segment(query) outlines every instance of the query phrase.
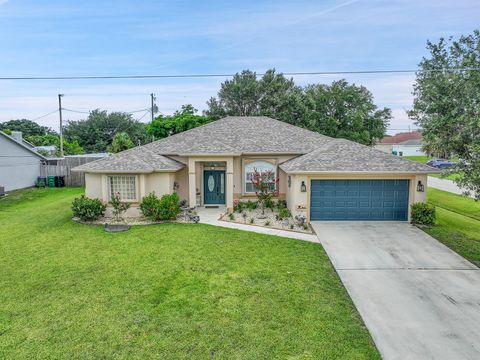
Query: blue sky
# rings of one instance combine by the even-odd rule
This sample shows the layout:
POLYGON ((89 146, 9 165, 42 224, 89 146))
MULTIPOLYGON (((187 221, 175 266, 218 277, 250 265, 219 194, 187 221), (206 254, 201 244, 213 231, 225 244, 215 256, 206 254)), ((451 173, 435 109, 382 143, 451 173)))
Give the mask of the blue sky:
MULTIPOLYGON (((0 0, 0 76, 34 76, 215 73, 234 73, 246 68, 260 72, 273 67, 282 72, 393 69, 415 68, 425 52, 427 38, 436 42, 439 38, 471 33, 479 24, 480 5, 478 0, 453 1, 413 0, 385 1, 381 0, 319 1, 251 1, 231 2, 209 1, 58 1, 0 0)), ((0 121, 16 118, 36 118, 57 108, 57 93, 65 93, 64 107, 84 111, 96 108, 130 111, 149 107, 149 93, 155 92, 160 112, 168 114, 187 102, 203 110, 208 99, 215 95, 223 78, 206 79, 101 80, 89 81, 0 81, 0 121)), ((343 77, 350 81, 367 86, 372 92, 378 105, 391 107, 395 117, 391 124, 391 132, 414 125, 404 113, 412 104, 413 74, 376 74, 348 76, 299 76, 294 79, 299 84, 319 82, 326 83, 343 77)), ((43 125, 57 127, 58 113, 37 120, 43 125)), ((79 119, 86 115, 79 113, 65 113, 66 119, 79 119)), ((141 121, 147 121, 147 114, 141 121)))

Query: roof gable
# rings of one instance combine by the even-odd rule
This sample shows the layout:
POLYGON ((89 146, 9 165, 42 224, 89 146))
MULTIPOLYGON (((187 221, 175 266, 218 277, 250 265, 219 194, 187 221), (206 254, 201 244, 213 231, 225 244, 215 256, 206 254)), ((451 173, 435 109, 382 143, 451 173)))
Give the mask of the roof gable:
POLYGON ((416 162, 405 159, 401 157, 391 155, 379 150, 351 141, 343 139, 337 139, 332 142, 315 150, 307 154, 287 161, 279 166, 281 169, 288 173, 303 172, 391 172, 428 173, 439 172, 435 168, 416 162))
POLYGON ((96 172, 110 172, 115 173, 119 172, 146 173, 164 171, 177 171, 184 167, 185 165, 177 161, 161 155, 156 154, 142 146, 140 146, 109 156, 75 167, 73 171, 96 172))

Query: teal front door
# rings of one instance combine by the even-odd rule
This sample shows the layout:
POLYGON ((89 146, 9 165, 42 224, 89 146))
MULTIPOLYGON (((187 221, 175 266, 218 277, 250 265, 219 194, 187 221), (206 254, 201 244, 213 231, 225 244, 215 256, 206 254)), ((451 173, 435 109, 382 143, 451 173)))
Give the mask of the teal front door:
POLYGON ((204 204, 225 204, 225 171, 217 170, 204 170, 204 204))

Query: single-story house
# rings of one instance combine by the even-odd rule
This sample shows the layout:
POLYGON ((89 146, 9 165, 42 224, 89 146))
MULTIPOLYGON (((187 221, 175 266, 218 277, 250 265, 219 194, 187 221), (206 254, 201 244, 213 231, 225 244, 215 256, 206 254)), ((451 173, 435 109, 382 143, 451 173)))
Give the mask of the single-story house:
POLYGON ((409 216, 409 204, 425 200, 427 174, 436 170, 428 166, 394 156, 348 140, 332 138, 267 117, 236 117, 230 116, 202 126, 77 167, 72 170, 85 172, 86 196, 108 202, 113 194, 120 193, 122 200, 133 203, 126 216, 138 215, 138 205, 144 196, 154 191, 157 195, 175 192, 193 207, 223 205, 231 212, 235 199, 244 200, 256 198, 252 180, 253 169, 272 170, 279 180, 277 185, 278 199, 285 199, 293 215, 304 215, 310 220, 407 220, 409 216))
POLYGON ((41 165, 46 162, 46 158, 37 152, 22 139, 21 133, 17 132, 11 134, 15 136, 9 136, 0 130, 0 186, 4 187, 5 191, 9 191, 33 186, 41 173, 41 165))
POLYGON ((387 153, 399 156, 424 156, 426 155, 422 148, 422 135, 419 131, 409 132, 399 133, 395 135, 391 136, 387 136, 380 140, 374 147, 379 150, 383 151, 387 153))

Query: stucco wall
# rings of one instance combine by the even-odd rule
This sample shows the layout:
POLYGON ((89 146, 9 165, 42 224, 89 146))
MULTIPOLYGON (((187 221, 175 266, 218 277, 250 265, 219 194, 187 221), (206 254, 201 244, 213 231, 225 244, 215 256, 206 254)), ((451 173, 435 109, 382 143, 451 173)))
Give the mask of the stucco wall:
POLYGON ((9 191, 34 186, 38 176, 40 176, 40 169, 42 159, 26 149, 1 135, 0 136, 0 186, 5 186, 5 191, 9 191))
POLYGON ((396 152, 399 157, 401 152, 403 154, 400 156, 423 156, 427 155, 421 150, 421 145, 403 145, 399 144, 401 145, 393 145, 392 148, 392 152, 396 152))
MULTIPOLYGON (((427 175, 401 174, 373 174, 369 175, 353 174, 348 174, 342 173, 340 174, 334 174, 312 175, 301 174, 291 175, 291 186, 288 190, 287 195, 287 205, 293 216, 304 214, 309 220, 310 214, 310 181, 314 179, 406 179, 410 180, 409 191, 409 205, 415 202, 426 202, 427 180, 427 175), (418 181, 421 181, 424 186, 425 190, 424 192, 418 192, 417 187, 418 181), (301 192, 301 184, 303 180, 307 187, 307 192, 301 192)), ((409 207, 409 220, 410 218, 410 205, 409 207)))
POLYGON ((250 156, 234 157, 234 199, 244 199, 253 198, 257 197, 253 194, 244 194, 244 185, 243 162, 244 159, 252 160, 256 159, 261 160, 263 159, 276 162, 277 167, 277 176, 279 180, 278 186, 279 194, 279 198, 284 199, 286 198, 287 188, 287 174, 277 166, 280 164, 288 160, 297 156, 298 155, 283 155, 273 156, 265 155, 263 156, 258 155, 250 156))
MULTIPOLYGON (((136 176, 137 200, 139 201, 131 202, 131 206, 124 215, 127 217, 135 217, 140 215, 138 205, 141 201, 143 197, 154 191, 159 197, 165 194, 173 192, 173 188, 176 177, 175 173, 152 173, 148 174, 124 174, 126 176, 136 176)), ((108 177, 110 174, 85 173, 85 193, 88 198, 97 198, 101 200, 107 204, 110 198, 108 183, 108 177)), ((111 211, 111 207, 108 207, 106 212, 107 216, 112 215, 111 211)), ((112 174, 120 177, 122 174, 112 174)), ((186 188, 188 193, 188 185, 186 188)))
POLYGON ((102 175, 103 174, 87 173, 85 175, 85 193, 86 197, 91 198, 96 198, 102 200, 103 200, 102 175))
POLYGON ((175 173, 175 181, 176 181, 178 185, 177 194, 178 194, 180 199, 183 200, 187 200, 188 202, 189 194, 188 172, 188 170, 187 166, 175 173))
POLYGON ((152 192, 153 192, 159 197, 165 194, 172 193, 173 191, 173 187, 175 179, 175 173, 153 173, 149 174, 145 174, 145 190, 140 192, 140 197, 142 198, 152 192))

